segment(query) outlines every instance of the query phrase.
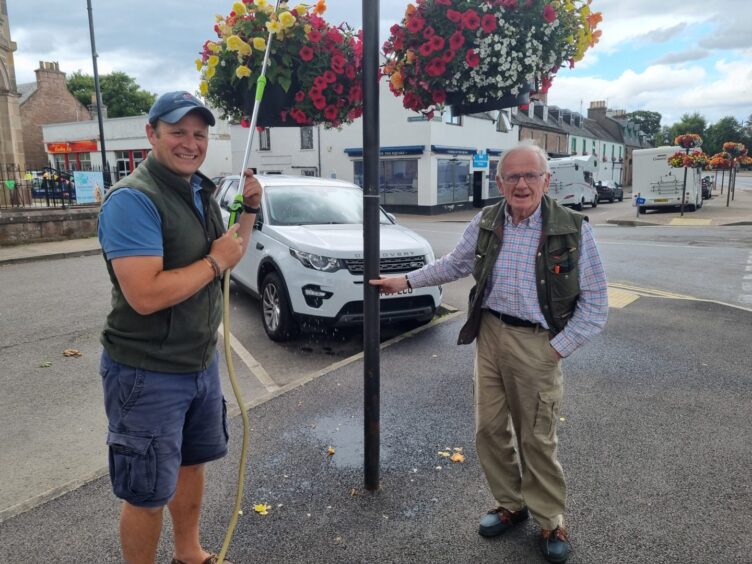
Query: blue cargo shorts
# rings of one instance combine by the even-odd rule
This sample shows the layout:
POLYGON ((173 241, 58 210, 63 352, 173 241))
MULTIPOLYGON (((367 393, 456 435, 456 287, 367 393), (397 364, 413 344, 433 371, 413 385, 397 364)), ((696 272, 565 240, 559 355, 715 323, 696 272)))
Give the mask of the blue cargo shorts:
POLYGON ((218 367, 218 352, 210 367, 203 371, 183 374, 159 372, 134 368, 115 361, 103 350, 100 367, 108 426, 109 467, 111 482, 115 495, 135 506, 146 507, 160 507, 167 504, 175 492, 180 467, 205 463, 222 457, 227 453, 228 433, 226 403, 222 393, 218 367))

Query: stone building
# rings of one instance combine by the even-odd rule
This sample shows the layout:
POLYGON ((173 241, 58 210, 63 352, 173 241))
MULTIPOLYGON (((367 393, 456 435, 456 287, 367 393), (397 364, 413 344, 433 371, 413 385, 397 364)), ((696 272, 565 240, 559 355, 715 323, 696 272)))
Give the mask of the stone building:
POLYGON ((0 164, 7 165, 24 163, 24 154, 23 131, 19 107, 19 93, 17 89, 13 54, 16 49, 16 44, 11 40, 6 0, 0 0, 0 164))
MULTIPOLYGON (((21 122, 24 128, 24 149, 27 168, 37 168, 48 164, 46 149, 43 140, 42 125, 57 123, 90 120, 89 110, 74 97, 68 90, 65 83, 65 73, 59 70, 58 62, 40 62, 40 66, 36 71, 36 83, 19 84, 18 89, 21 94, 20 103, 21 122)), ((69 168, 81 168, 76 165, 69 168)), ((96 146, 96 140, 92 141, 96 146)))

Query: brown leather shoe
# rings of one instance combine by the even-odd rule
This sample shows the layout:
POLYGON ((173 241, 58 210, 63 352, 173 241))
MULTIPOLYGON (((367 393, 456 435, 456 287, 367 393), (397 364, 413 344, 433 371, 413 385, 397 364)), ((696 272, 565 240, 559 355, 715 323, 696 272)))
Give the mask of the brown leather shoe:
POLYGON ((549 562, 561 564, 567 561, 571 550, 571 545, 566 530, 561 526, 554 529, 542 529, 539 541, 539 545, 545 559, 549 562))
MULTIPOLYGON (((212 554, 204 560, 202 564, 218 564, 218 554, 212 554)), ((173 557, 171 564, 186 564, 186 563, 173 557)), ((226 559, 223 562, 223 564, 234 564, 230 561, 226 559)))
POLYGON ((513 527, 525 521, 530 516, 526 507, 518 511, 514 512, 510 511, 503 507, 497 507, 486 514, 480 519, 479 534, 483 536, 490 537, 498 536, 513 527))

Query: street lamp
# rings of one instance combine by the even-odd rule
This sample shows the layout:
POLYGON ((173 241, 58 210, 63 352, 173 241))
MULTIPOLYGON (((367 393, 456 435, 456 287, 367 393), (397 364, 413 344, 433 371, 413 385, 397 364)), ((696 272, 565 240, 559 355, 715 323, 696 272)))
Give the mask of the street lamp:
POLYGON ((93 66, 93 73, 94 77, 97 111, 99 130, 100 144, 102 163, 102 171, 106 182, 111 180, 108 173, 108 166, 106 156, 105 138, 103 125, 102 104, 97 62, 98 55, 96 51, 91 0, 87 0, 87 5, 93 66))

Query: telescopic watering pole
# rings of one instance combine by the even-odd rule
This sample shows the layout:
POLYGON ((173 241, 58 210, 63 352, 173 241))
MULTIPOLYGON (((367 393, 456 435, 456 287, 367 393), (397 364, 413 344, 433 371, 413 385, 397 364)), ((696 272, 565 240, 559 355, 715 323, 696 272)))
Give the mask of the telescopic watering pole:
MULTIPOLYGON (((225 357, 228 367, 229 377, 242 418, 243 434, 235 502, 231 519, 217 562, 222 564, 229 548, 241 510, 244 482, 246 459, 249 440, 249 421, 247 411, 236 378, 232 357, 230 326, 229 299, 230 268, 224 273, 223 286, 223 333, 225 352, 225 357)), ((241 168, 239 187, 240 191, 236 196, 230 208, 231 212, 229 220, 228 228, 235 223, 242 209, 243 196, 242 192, 245 180, 245 172, 249 158, 257 121, 259 108, 264 92, 267 80, 266 74, 274 32, 270 31, 268 37, 261 71, 257 81, 255 99, 244 156, 241 168)), ((275 2, 275 13, 278 12, 279 2, 275 2)))

